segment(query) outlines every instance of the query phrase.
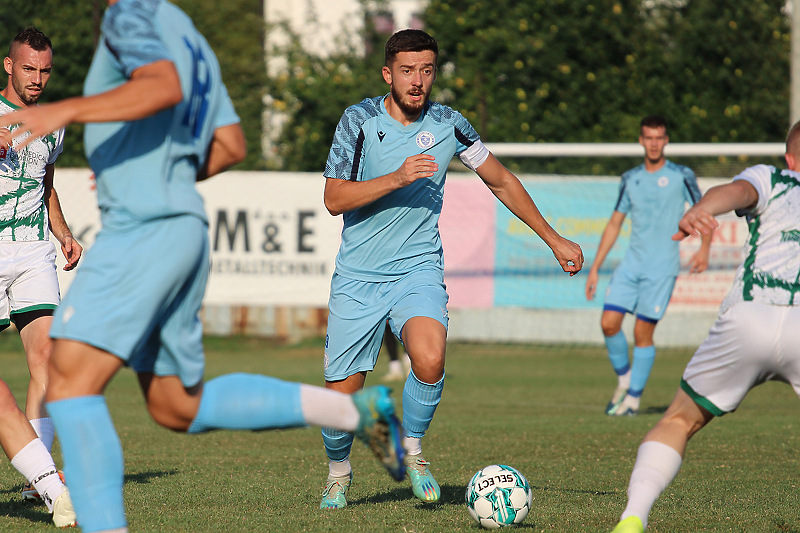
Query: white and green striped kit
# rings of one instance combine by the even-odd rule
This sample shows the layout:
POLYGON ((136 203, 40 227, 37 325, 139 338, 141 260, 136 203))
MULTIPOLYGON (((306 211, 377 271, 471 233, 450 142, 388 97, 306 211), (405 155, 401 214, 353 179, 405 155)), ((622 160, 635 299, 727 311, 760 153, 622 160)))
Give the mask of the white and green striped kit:
MULTIPOLYGON (((45 169, 47 165, 53 164, 63 148, 64 129, 35 140, 20 151, 0 147, 0 241, 40 241, 49 240, 47 208, 43 201, 45 169)), ((19 108, 0 95, 0 116, 19 108)))
POLYGON ((744 250, 744 260, 737 272, 733 286, 722 305, 722 311, 741 301, 752 301, 773 305, 800 305, 800 173, 764 165, 757 165, 742 172, 733 180, 745 180, 757 189, 759 196, 758 204, 750 211, 742 214, 747 216, 750 234, 744 250))

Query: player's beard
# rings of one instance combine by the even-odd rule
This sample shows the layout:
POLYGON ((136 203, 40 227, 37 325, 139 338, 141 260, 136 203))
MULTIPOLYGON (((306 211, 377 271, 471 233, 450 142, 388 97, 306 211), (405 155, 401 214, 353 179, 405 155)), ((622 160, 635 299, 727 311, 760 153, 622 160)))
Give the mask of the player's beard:
POLYGON ((404 101, 403 97, 394 86, 391 86, 391 95, 394 102, 399 108, 404 115, 412 117, 419 115, 427 103, 431 92, 422 92, 423 98, 418 102, 410 102, 404 101))
POLYGON ((22 102, 27 106, 36 104, 43 91, 44 87, 40 87, 40 91, 32 96, 26 92, 26 87, 17 81, 16 79, 12 78, 12 85, 14 90, 22 102))
POLYGON ((656 157, 652 157, 649 153, 646 156, 649 162, 650 163, 655 165, 662 161, 664 158, 664 152, 662 149, 661 151, 656 153, 656 157))

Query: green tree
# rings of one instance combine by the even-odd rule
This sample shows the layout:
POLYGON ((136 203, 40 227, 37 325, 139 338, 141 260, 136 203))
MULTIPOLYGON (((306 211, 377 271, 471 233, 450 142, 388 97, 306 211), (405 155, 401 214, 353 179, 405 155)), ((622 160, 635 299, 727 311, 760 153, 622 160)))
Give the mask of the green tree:
MULTIPOLYGON (((431 0, 425 14, 427 29, 440 41, 442 74, 437 82, 439 98, 449 101, 472 121, 485 140, 496 142, 628 142, 636 140, 639 120, 644 114, 663 113, 672 124, 671 138, 681 142, 759 142, 780 140, 787 126, 789 78, 788 74, 789 28, 781 0, 756 0, 723 6, 706 0, 647 2, 636 0, 533 0, 525 3, 512 0, 431 0)), ((529 160, 514 162, 510 166, 527 170, 563 172, 620 172, 631 160, 572 160, 529 160)))
POLYGON ((264 163, 261 146, 263 105, 267 78, 265 68, 263 43, 265 27, 263 11, 263 0, 229 0, 225 2, 189 0, 171 0, 192 18, 198 30, 203 34, 218 57, 224 81, 241 121, 247 142, 248 152, 246 159, 235 168, 246 170, 264 169, 264 163))
MULTIPOLYGON (((288 37, 287 42, 267 51, 271 56, 285 59, 285 68, 267 80, 268 112, 281 121, 282 125, 270 162, 270 167, 294 171, 323 171, 338 120, 346 108, 366 98, 386 93, 388 89, 381 76, 381 69, 384 63, 383 46, 389 35, 380 33, 372 22, 373 17, 383 12, 385 2, 362 1, 362 12, 366 28, 357 45, 341 43, 337 50, 327 56, 304 49, 299 35, 284 21, 277 23, 270 31, 280 31, 288 37)), ((318 21, 311 20, 306 25, 313 30, 318 21)))

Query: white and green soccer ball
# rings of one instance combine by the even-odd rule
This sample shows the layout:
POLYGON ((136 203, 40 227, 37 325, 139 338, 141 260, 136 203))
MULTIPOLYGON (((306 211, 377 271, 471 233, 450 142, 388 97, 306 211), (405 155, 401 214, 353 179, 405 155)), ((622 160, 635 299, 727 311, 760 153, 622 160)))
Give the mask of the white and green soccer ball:
POLYGON ((488 529, 495 529, 506 526, 520 523, 529 512, 532 501, 532 495, 530 487, 525 477, 514 468, 506 465, 495 464, 486 467, 475 473, 468 485, 466 491, 466 502, 469 514, 481 526, 488 529))

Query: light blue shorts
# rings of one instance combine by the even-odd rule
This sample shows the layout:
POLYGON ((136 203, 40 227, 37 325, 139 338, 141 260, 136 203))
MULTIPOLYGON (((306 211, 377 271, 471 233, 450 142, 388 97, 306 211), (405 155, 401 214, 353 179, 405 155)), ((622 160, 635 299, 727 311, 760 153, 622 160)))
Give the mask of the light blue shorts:
POLYGON ((408 319, 415 317, 428 317, 437 320, 447 329, 448 325, 447 304, 448 300, 442 272, 434 269, 426 269, 410 273, 399 280, 383 282, 368 282, 349 279, 334 273, 332 280, 325 350, 324 373, 326 381, 338 381, 360 372, 373 370, 379 354, 387 319, 396 338, 402 339, 402 329, 408 319))
POLYGON ((631 313, 644 320, 656 322, 662 318, 665 312, 676 282, 676 275, 649 277, 644 273, 637 272, 620 265, 614 273, 607 289, 603 309, 631 313))
POLYGON ((137 372, 152 372, 159 376, 178 375, 186 387, 195 385, 202 379, 204 367, 201 322, 198 317, 207 280, 209 267, 208 232, 205 222, 194 216, 187 215, 147 222, 125 229, 104 229, 99 232, 95 242, 85 256, 73 282, 54 316, 50 337, 76 340, 107 351, 120 358, 137 372))

